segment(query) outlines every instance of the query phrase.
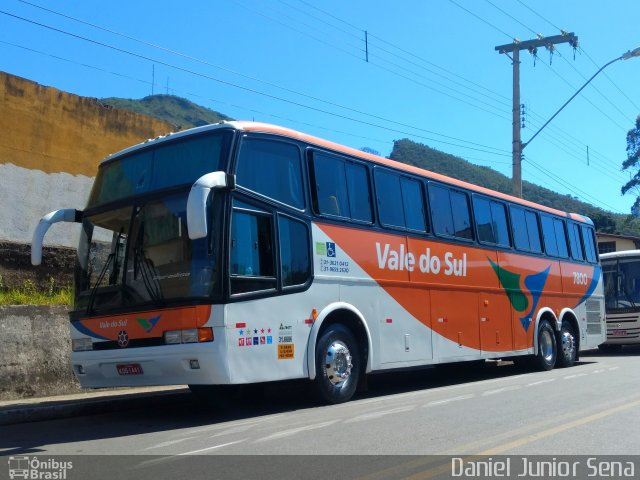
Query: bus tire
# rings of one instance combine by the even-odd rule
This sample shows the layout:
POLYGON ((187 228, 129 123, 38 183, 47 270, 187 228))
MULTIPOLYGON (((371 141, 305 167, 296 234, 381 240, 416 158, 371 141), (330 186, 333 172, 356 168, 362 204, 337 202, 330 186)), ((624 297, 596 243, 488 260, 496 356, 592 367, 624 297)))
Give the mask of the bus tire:
POLYGON ((548 321, 544 320, 540 322, 538 329, 537 348, 538 352, 532 359, 532 364, 535 369, 547 371, 553 369, 556 363, 558 347, 557 346, 555 331, 554 330, 548 321))
POLYGON ((332 324, 322 334, 317 343, 316 352, 316 375, 313 384, 317 398, 324 403, 333 404, 343 403, 351 399, 356 390, 362 367, 358 343, 349 329, 339 324, 332 324))
POLYGON ((574 330, 572 325, 567 321, 563 321, 562 324, 558 339, 558 348, 557 365, 562 368, 572 367, 575 364, 577 356, 577 344, 574 330))

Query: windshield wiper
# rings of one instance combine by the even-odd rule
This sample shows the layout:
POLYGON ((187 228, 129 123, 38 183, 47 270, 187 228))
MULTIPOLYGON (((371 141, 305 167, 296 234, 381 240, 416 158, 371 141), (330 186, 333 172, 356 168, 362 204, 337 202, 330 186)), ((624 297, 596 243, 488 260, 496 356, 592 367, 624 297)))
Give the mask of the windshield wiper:
POLYGON ((96 295, 98 287, 100 286, 109 266, 116 256, 116 252, 115 252, 108 255, 107 260, 104 265, 97 280, 92 288, 86 312, 88 314, 92 313, 96 295))
POLYGON ((145 287, 152 301, 157 304, 161 304, 163 302, 163 298, 160 284, 158 279, 152 262, 146 255, 143 244, 144 236, 144 222, 141 222, 136 242, 133 249, 134 257, 134 280, 137 276, 138 271, 139 272, 145 287))

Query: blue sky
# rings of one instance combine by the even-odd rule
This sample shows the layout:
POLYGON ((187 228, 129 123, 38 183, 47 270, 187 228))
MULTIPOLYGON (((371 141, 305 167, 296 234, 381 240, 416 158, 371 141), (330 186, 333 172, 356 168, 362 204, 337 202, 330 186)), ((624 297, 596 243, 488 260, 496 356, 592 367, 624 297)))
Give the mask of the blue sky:
MULTIPOLYGON (((187 2, 148 1, 4 0, 0 8, 0 70, 83 96, 141 98, 154 92, 176 94, 235 118, 280 124, 357 148, 368 146, 388 156, 396 139, 408 138, 511 176, 511 134, 512 62, 493 47, 535 37, 559 35, 561 29, 577 34, 581 47, 575 52, 568 44, 558 45, 554 55, 541 48, 536 59, 526 52, 521 53, 521 102, 527 105, 522 140, 527 141, 585 81, 607 62, 640 45, 640 3, 636 0, 537 0, 400 0, 392 2, 377 0, 219 0, 187 2), (365 59, 365 30, 368 35, 369 63, 365 59)), ((578 198, 610 211, 628 213, 635 197, 620 195, 620 187, 630 176, 620 168, 626 156, 626 135, 640 113, 640 57, 613 63, 594 79, 525 149, 523 179, 578 198)))

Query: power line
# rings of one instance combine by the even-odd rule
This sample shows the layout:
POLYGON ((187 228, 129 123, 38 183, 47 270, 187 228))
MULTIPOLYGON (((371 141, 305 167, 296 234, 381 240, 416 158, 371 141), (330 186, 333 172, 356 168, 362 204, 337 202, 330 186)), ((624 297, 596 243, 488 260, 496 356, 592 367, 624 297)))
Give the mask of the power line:
POLYGON ((527 162, 540 171, 546 176, 564 188, 574 193, 579 192, 579 196, 583 198, 590 198, 592 203, 599 204, 604 206, 611 211, 616 211, 616 208, 611 206, 607 204, 578 188, 574 185, 567 182, 565 178, 561 181, 557 179, 557 175, 554 174, 531 159, 532 158, 527 157, 527 162))
MULTIPOLYGON (((617 89, 636 110, 636 111, 640 112, 640 107, 615 83, 606 72, 602 72, 603 76, 608 79, 611 84, 617 89)), ((581 47, 579 49, 592 63, 596 68, 600 67, 586 51, 581 47)))
MULTIPOLYGON (((628 120, 627 115, 605 95, 598 89, 594 82, 589 86, 594 90, 607 102, 625 118, 625 120, 628 120)), ((588 77, 580 72, 577 68, 562 55, 560 55, 562 60, 563 60, 579 75, 586 81, 588 77)))
POLYGON ((537 16, 546 22, 557 30, 557 31, 562 32, 562 29, 558 27, 534 10, 529 6, 524 3, 520 0, 517 0, 518 4, 519 3, 537 16))
MULTIPOLYGON (((57 15, 120 37, 190 60, 228 72, 238 76, 270 86, 309 99, 316 101, 354 113, 390 123, 406 128, 410 128, 440 137, 465 143, 479 147, 505 152, 505 150, 477 143, 425 129, 372 114, 330 101, 284 87, 266 80, 243 74, 233 70, 159 45, 119 32, 46 8, 25 0, 19 0, 21 2, 57 15)), ((416 82, 420 85, 431 89, 456 100, 481 109, 489 113, 493 113, 474 105, 433 88, 416 82)), ((384 67, 378 66, 384 70, 391 71, 384 67)), ((402 76, 412 81, 416 81, 415 80, 402 76)), ((397 131, 400 133, 406 134, 406 132, 397 131)))
MULTIPOLYGON (((445 79, 459 86, 470 90, 476 93, 508 106, 508 97, 487 88, 477 83, 465 78, 421 57, 391 43, 376 35, 369 32, 368 37, 374 39, 374 42, 370 42, 370 45, 376 45, 379 50, 401 60, 426 71, 434 75, 445 79), (448 74, 478 88, 474 89, 455 80, 448 78, 441 74, 414 61, 400 56, 395 53, 376 44, 375 40, 391 47, 412 58, 443 71, 448 74), (482 90, 507 101, 495 100, 481 90, 482 90)), ((283 0, 278 0, 282 3, 328 26, 355 38, 361 39, 361 36, 349 32, 315 15, 309 13, 283 0)), ((338 21, 343 21, 335 16, 306 2, 302 3, 338 21)), ((354 29, 358 30, 360 34, 365 30, 345 22, 354 29)), ((382 56, 378 56, 381 60, 386 61, 382 56)))
POLYGON ((507 156, 507 154, 493 152, 485 149, 494 147, 477 148, 458 144, 396 129, 340 114, 304 104, 291 100, 280 97, 251 88, 243 86, 182 67, 171 64, 167 62, 123 49, 91 39, 22 17, 0 10, 0 13, 19 20, 29 23, 100 46, 144 60, 158 64, 222 84, 228 86, 303 108, 336 117, 392 132, 424 139, 426 140, 448 145, 453 145, 458 147, 500 156, 507 156))
POLYGON ((511 35, 510 35, 496 26, 474 13, 459 4, 456 1, 452 0, 448 0, 453 4, 466 12, 487 25, 504 35, 508 37, 508 38, 512 40, 515 38, 511 35))
MULTIPOLYGON (((214 103, 244 110, 253 113, 267 116, 299 124, 321 129, 327 131, 342 134, 369 141, 375 142, 381 145, 389 145, 387 142, 374 138, 334 129, 324 126, 301 121, 298 119, 276 115, 270 112, 266 112, 242 105, 208 97, 194 93, 172 88, 171 91, 193 98, 209 101, 214 103)), ((149 81, 101 68, 96 66, 62 57, 54 54, 48 53, 28 47, 0 40, 0 44, 3 44, 41 55, 50 57, 57 60, 62 61, 116 76, 148 85, 152 85, 149 81)))
MULTIPOLYGON (((396 70, 386 67, 377 62, 369 61, 369 63, 385 71, 390 74, 412 82, 420 86, 436 92, 449 98, 485 112, 503 119, 508 119, 498 113, 488 110, 483 107, 452 95, 432 86, 423 83, 415 79, 401 73, 396 70)), ((383 62, 390 64, 395 67, 402 70, 407 71, 413 75, 437 84, 444 88, 454 91, 458 94, 468 98, 472 101, 477 102, 492 108, 497 108, 465 93, 460 92, 449 86, 427 78, 420 74, 406 68, 393 61, 384 58, 378 55, 370 54, 370 58, 375 58, 383 62)), ((254 12, 266 18, 295 31, 300 31, 292 27, 287 25, 282 22, 243 5, 236 0, 237 3, 254 12)), ((360 58, 352 54, 350 55, 356 58, 360 58)), ((309 37, 316 39, 313 35, 309 37)), ((323 41, 324 44, 329 44, 323 41)))
POLYGON ((538 35, 538 32, 535 31, 507 12, 493 3, 489 0, 484 0, 505 15, 512 19, 513 20, 533 33, 533 35, 538 35))

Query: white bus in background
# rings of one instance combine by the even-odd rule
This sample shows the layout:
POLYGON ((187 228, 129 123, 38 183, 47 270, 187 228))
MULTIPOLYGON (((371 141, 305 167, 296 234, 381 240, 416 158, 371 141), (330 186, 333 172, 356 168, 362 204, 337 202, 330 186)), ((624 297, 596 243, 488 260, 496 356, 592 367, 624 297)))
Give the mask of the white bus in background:
POLYGON ((600 255, 604 278, 607 333, 607 341, 599 347, 602 351, 612 352, 620 350, 623 345, 629 345, 640 344, 640 250, 630 250, 608 253, 600 255))

